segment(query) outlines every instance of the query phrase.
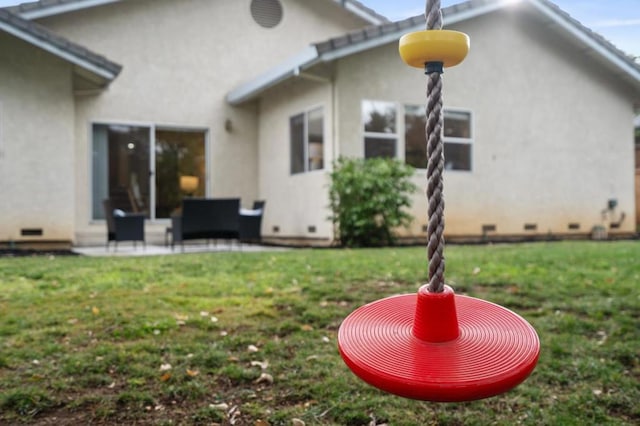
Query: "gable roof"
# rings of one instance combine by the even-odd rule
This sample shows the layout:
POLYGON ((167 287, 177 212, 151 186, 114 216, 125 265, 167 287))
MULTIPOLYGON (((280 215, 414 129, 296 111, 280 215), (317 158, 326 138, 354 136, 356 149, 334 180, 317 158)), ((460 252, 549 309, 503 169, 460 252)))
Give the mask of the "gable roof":
POLYGON ((74 71, 86 81, 92 82, 91 86, 97 84, 99 88, 108 85, 121 72, 122 66, 104 57, 53 33, 40 25, 22 18, 5 9, 0 9, 0 30, 12 35, 34 46, 44 50, 74 65, 74 71))
MULTIPOLYGON (((18 14, 26 19, 36 19, 45 17, 84 9, 108 4, 118 2, 123 0, 41 0, 21 4, 5 8, 12 12, 18 14)), ((344 8, 351 13, 370 23, 375 25, 389 22, 387 18, 377 13, 356 0, 331 0, 344 8)))
MULTIPOLYGON (((400 37, 406 33, 425 29, 425 16, 421 15, 402 20, 369 27, 318 43, 311 45, 297 56, 251 81, 240 86, 228 93, 227 100, 230 104, 235 105, 254 99, 267 89, 316 65, 329 62, 390 43, 398 41, 400 37)), ((521 0, 532 5, 553 23, 581 42, 586 47, 585 51, 602 60, 633 84, 640 89, 640 65, 604 38, 580 23, 549 0, 521 0)), ((450 25, 489 13, 503 8, 514 1, 511 0, 471 0, 442 9, 444 26, 450 25)))

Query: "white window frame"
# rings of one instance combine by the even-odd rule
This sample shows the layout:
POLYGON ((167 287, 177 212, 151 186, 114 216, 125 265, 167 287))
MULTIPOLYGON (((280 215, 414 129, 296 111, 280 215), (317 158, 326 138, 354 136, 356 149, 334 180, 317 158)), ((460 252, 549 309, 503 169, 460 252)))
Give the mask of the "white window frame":
POLYGON ((474 123, 474 114, 471 109, 458 107, 444 107, 442 112, 454 112, 469 114, 469 138, 449 137, 443 135, 443 144, 454 144, 467 145, 469 146, 470 154, 469 169, 467 170, 446 169, 446 164, 444 169, 448 172, 459 172, 466 173, 473 172, 474 168, 474 136, 475 132, 474 123))
POLYGON ((397 102, 380 100, 381 99, 362 99, 360 103, 360 126, 362 145, 362 157, 366 159, 366 146, 365 142, 366 138, 372 138, 394 140, 395 142, 395 158, 402 158, 404 161, 404 146, 400 147, 401 141, 400 134, 404 132, 404 120, 399 120, 399 113, 403 111, 404 107, 397 102), (363 115, 364 105, 365 102, 376 103, 383 103, 392 105, 395 110, 395 133, 370 132, 365 130, 366 123, 363 115))
POLYGON ((306 108, 302 111, 289 115, 288 123, 289 133, 289 148, 288 146, 289 158, 288 167, 290 176, 296 176, 311 173, 323 172, 327 167, 326 161, 327 131, 326 109, 323 103, 306 108), (309 167, 309 124, 309 114, 318 110, 322 113, 322 151, 323 167, 321 168, 310 170, 309 167), (303 114, 303 170, 294 173, 291 169, 292 157, 291 143, 292 139, 291 126, 291 120, 295 117, 303 114))
MULTIPOLYGON (((443 144, 452 144, 469 145, 470 149, 470 168, 467 170, 445 169, 449 172, 461 172, 466 173, 474 171, 474 137, 475 131, 473 110, 468 108, 456 107, 450 107, 448 106, 443 108, 443 112, 446 116, 446 112, 456 112, 469 114, 469 126, 470 138, 448 137, 443 134, 443 144)), ((402 113, 401 126, 398 126, 399 130, 403 136, 402 141, 401 155, 398 155, 398 158, 405 162, 406 135, 405 137, 405 119, 407 106, 419 106, 423 108, 425 105, 408 102, 401 104, 402 113)), ((425 168, 415 168, 416 171, 425 171, 425 168)))

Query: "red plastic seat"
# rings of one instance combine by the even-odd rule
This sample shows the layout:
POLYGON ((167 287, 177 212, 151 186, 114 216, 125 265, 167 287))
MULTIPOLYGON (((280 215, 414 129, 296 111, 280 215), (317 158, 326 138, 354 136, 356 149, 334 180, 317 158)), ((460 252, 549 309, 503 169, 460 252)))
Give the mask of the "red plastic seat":
POLYGON ((357 309, 345 319, 340 328, 338 338, 340 352, 345 362, 354 373, 366 382, 385 391, 401 396, 414 399, 443 402, 467 401, 485 398, 508 391, 526 379, 536 366, 540 349, 537 333, 526 320, 504 307, 476 298, 456 295, 447 286, 444 293, 431 294, 423 286, 417 294, 395 296, 373 302, 357 309))

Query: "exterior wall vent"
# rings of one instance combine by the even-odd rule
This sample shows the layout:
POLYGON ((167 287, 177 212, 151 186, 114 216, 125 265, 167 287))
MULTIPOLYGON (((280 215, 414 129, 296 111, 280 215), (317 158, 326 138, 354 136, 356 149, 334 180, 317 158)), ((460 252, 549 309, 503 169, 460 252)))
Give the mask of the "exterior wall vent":
POLYGON ((315 233, 316 231, 316 226, 308 226, 308 232, 311 233, 315 233))
POLYGON ((279 226, 273 226, 272 228, 272 232, 274 233, 278 233, 280 230, 279 226))
POLYGON ((21 236, 42 236, 43 232, 42 228, 22 228, 20 232, 21 232, 21 236))
POLYGON ((524 230, 527 231, 536 231, 537 229, 537 224, 527 223, 525 224, 524 225, 524 230))
POLYGON ((252 0, 250 6, 251 14, 256 23, 265 28, 272 28, 276 26, 281 22, 283 15, 283 9, 279 0, 252 0))
POLYGON ((486 224, 482 225, 482 230, 483 234, 489 232, 495 232, 497 228, 495 224, 486 224))
POLYGON ((571 230, 579 230, 580 228, 580 224, 578 223, 569 223, 568 225, 568 229, 571 230))

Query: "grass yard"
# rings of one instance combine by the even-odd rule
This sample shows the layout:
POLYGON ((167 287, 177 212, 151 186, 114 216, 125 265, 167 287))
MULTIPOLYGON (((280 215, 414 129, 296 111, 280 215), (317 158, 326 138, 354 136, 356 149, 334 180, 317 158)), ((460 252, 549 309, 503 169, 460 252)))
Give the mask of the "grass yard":
POLYGON ((91 424, 146 425, 150 424, 331 425, 605 425, 640 424, 640 241, 611 242, 573 242, 447 247, 447 282, 458 292, 498 303, 524 316, 537 330, 543 346, 538 366, 527 381, 507 394, 471 403, 439 404, 409 400, 385 394, 363 383, 348 370, 338 354, 336 336, 341 320, 361 304, 394 294, 415 292, 424 280, 426 251, 423 247, 362 250, 306 250, 272 253, 217 253, 138 258, 41 257, 0 258, 0 424, 68 425, 91 424))

